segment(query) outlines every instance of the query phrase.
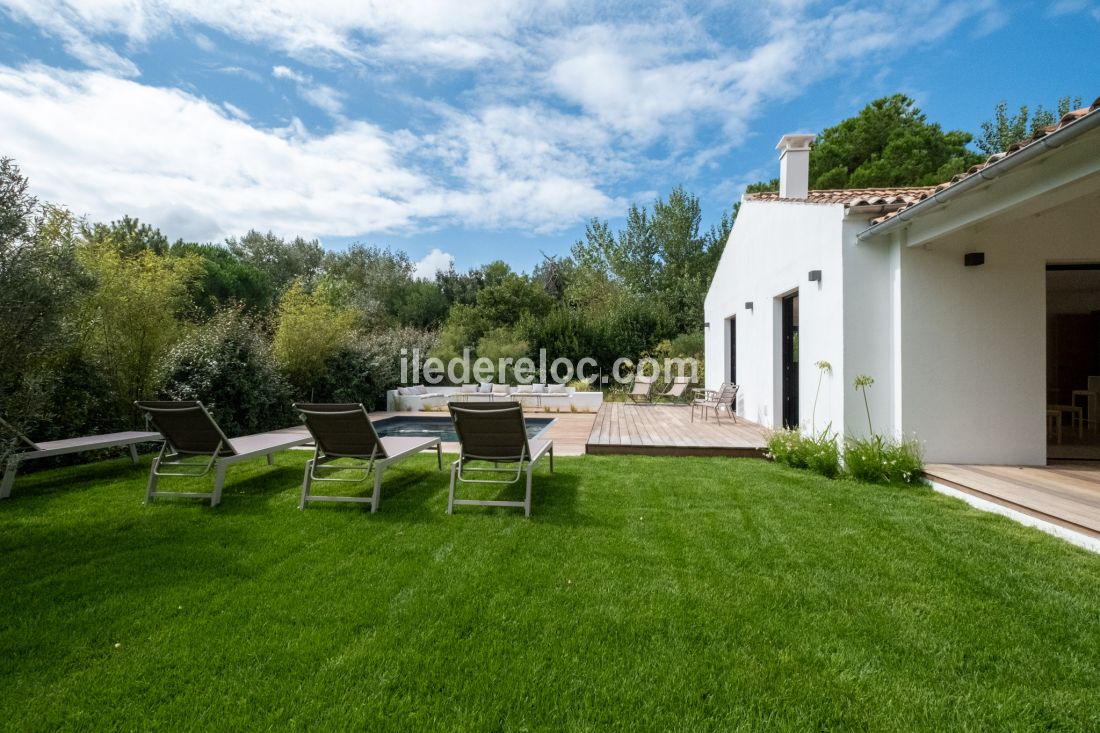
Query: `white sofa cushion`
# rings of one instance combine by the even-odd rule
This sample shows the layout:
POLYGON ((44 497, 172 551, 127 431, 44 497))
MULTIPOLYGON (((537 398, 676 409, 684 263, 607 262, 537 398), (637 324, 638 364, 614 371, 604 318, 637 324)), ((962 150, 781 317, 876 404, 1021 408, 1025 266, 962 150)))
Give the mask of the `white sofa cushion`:
POLYGON ((520 394, 528 394, 532 393, 532 385, 527 384, 525 385, 518 385, 515 390, 515 393, 520 394))
POLYGON ((546 390, 546 384, 531 384, 532 389, 532 393, 537 394, 543 394, 546 390))
POLYGON ((551 384, 547 386, 547 394, 562 394, 566 393, 567 387, 563 384, 551 384))
POLYGON ((460 393, 465 394, 473 394, 478 392, 478 386, 474 384, 462 384, 459 389, 460 393))
POLYGON ((482 393, 491 393, 493 389, 494 384, 490 382, 481 382, 477 392, 482 393))
POLYGON ((511 393, 511 387, 506 384, 494 384, 492 387, 492 394, 497 395, 507 395, 511 393))

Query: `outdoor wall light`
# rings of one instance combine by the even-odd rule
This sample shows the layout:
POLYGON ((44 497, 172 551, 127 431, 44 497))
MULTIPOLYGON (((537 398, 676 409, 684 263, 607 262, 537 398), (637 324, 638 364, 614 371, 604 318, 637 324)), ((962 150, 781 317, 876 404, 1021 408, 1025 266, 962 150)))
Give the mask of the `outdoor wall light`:
POLYGON ((972 267, 984 265, 985 261, 985 257, 984 252, 973 252, 964 254, 964 265, 967 267, 972 267))
POLYGON ((811 282, 816 282, 820 283, 822 279, 822 270, 811 270, 808 274, 808 280, 811 282))
POLYGON ((710 328, 710 324, 709 322, 705 322, 704 324, 704 328, 708 329, 710 328))
POLYGON ((745 302, 745 309, 751 311, 753 310, 753 302, 749 301, 750 302, 745 302))

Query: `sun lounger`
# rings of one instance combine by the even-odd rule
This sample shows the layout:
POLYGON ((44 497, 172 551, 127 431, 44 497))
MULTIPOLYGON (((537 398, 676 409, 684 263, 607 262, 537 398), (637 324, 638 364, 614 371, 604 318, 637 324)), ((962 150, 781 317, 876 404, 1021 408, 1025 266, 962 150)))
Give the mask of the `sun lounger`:
POLYGON ((530 516, 532 495, 532 474, 535 464, 545 455, 549 455, 550 469, 553 473, 553 443, 547 440, 528 440, 522 407, 519 403, 470 402, 463 404, 451 404, 449 408, 460 443, 460 457, 452 464, 447 513, 452 514, 455 505, 473 505, 523 508, 525 516, 530 516), (526 492, 524 501, 456 499, 456 482, 511 485, 518 482, 522 476, 526 469, 526 492), (467 474, 512 474, 512 469, 501 467, 508 464, 516 464, 514 477, 500 479, 467 477, 467 474), (487 463, 492 467, 467 466, 472 462, 487 463))
POLYGON ((310 442, 312 438, 304 426, 229 439, 223 432, 200 401, 139 401, 134 404, 146 413, 165 438, 164 446, 152 465, 145 497, 146 503, 150 503, 158 496, 168 496, 186 498, 209 498, 212 507, 220 503, 227 468, 231 465, 265 455, 270 466, 274 453, 310 442), (216 471, 213 492, 156 492, 157 480, 162 477, 199 477, 204 476, 212 470, 216 471))
POLYGON ((131 431, 35 443, 0 417, 0 425, 13 434, 18 442, 17 448, 7 459, 2 480, 0 480, 0 499, 9 498, 20 463, 30 460, 117 447, 128 447, 132 461, 137 465, 138 457, 136 448, 137 444, 164 440, 159 433, 131 431))
POLYGON ((626 394, 635 404, 653 402, 650 395, 654 382, 653 378, 640 375, 637 375, 634 380, 631 391, 626 394))
POLYGON ((689 377, 674 377, 672 382, 666 391, 657 395, 663 399, 673 401, 680 399, 684 395, 691 380, 689 377))
POLYGON ((295 405, 316 444, 315 456, 306 465, 299 508, 304 509, 309 501, 369 503, 373 514, 379 507, 382 476, 386 468, 426 450, 436 449, 439 470, 443 468, 440 438, 398 437, 379 437, 362 404, 317 404, 301 403, 295 405), (351 496, 322 496, 310 494, 312 483, 318 481, 359 483, 366 480, 373 470, 374 476, 373 494, 369 497, 351 496), (363 472, 360 476, 349 478, 333 475, 343 471, 363 472), (332 463, 341 459, 353 459, 360 462, 352 465, 332 463), (330 473, 326 477, 318 472, 330 473))

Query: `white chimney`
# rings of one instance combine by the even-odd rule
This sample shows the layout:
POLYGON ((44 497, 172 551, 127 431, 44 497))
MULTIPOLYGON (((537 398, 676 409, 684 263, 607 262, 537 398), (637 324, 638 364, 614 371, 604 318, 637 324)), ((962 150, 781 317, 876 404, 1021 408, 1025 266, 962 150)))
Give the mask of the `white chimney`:
POLYGON ((808 194, 809 158, 811 145, 814 139, 814 135, 802 134, 788 134, 781 137, 776 149, 781 151, 779 193, 781 198, 798 199, 806 199, 808 194))

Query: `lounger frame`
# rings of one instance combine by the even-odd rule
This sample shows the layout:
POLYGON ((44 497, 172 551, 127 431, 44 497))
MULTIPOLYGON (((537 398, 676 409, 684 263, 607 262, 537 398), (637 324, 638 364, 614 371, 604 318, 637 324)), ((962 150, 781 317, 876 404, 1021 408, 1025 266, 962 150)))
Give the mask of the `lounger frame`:
POLYGON ((380 504, 383 473, 388 467, 427 450, 436 449, 438 469, 442 471, 442 444, 439 438, 384 438, 377 435, 363 404, 295 404, 315 442, 314 457, 307 462, 304 474, 299 509, 305 509, 309 502, 337 502, 370 504, 372 514, 377 512, 380 504), (330 454, 325 451, 322 439, 309 424, 310 417, 360 416, 364 419, 364 450, 360 453, 348 453, 330 454), (335 495, 319 495, 310 493, 314 482, 363 483, 373 474, 373 493, 369 496, 335 495), (339 472, 363 472, 359 476, 348 478, 338 477, 339 472), (353 461, 350 465, 333 463, 339 460, 353 461), (365 450, 369 446, 369 455, 365 450))
POLYGON ((136 405, 150 416, 154 424, 157 424, 157 414, 200 410, 219 439, 214 451, 180 451, 173 443, 170 435, 166 434, 164 444, 151 468, 145 494, 145 503, 150 504, 160 497, 209 499, 211 507, 217 506, 221 501, 228 466, 262 456, 266 457, 268 465, 273 465, 273 453, 309 443, 313 439, 305 429, 290 428, 231 439, 227 438, 203 404, 196 402, 179 402, 175 407, 167 403, 137 402, 136 405), (180 477, 199 478, 207 475, 214 470, 214 484, 211 492, 157 491, 158 480, 163 477, 180 477))
POLYGON ((5 462, 3 477, 0 481, 0 499, 9 498, 20 465, 27 461, 57 456, 118 447, 126 447, 133 463, 138 465, 139 459, 136 445, 143 443, 164 441, 161 433, 132 431, 37 443, 28 438, 0 417, 0 425, 15 435, 24 446, 25 450, 17 450, 10 454, 5 462))
POLYGON ((526 428, 522 427, 523 433, 522 445, 518 454, 511 455, 485 454, 467 451, 467 442, 462 441, 462 431, 458 424, 461 413, 475 410, 483 416, 499 413, 503 416, 519 411, 522 425, 522 406, 517 403, 507 407, 498 407, 492 403, 468 404, 450 407, 460 438, 460 457, 452 463, 447 513, 452 514, 456 505, 522 508, 525 516, 530 517, 532 502, 532 484, 534 467, 544 455, 548 455, 550 472, 554 470, 552 441, 531 441, 527 439, 526 428), (526 471, 526 485, 524 501, 465 499, 455 498, 457 483, 512 485, 521 480, 526 471), (467 474, 504 474, 512 477, 503 479, 467 478, 467 474), (495 464, 490 467, 466 465, 475 461, 495 464), (510 468, 501 468, 500 465, 516 463, 514 475, 510 468))

